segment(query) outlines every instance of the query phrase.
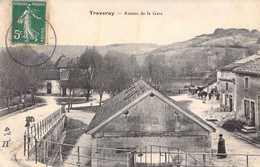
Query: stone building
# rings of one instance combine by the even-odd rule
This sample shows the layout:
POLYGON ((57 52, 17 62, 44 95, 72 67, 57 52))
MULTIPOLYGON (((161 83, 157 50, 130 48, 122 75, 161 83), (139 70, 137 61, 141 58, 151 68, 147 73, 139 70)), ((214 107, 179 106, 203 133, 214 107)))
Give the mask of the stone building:
POLYGON ((249 126, 245 128, 244 129, 245 132, 248 132, 256 130, 260 131, 260 76, 260 58, 258 58, 242 65, 234 69, 233 71, 236 75, 236 100, 237 104, 236 105, 238 118, 244 121, 249 126))
POLYGON ((54 95, 59 95, 61 92, 59 81, 60 79, 60 74, 58 70, 44 70, 42 71, 40 76, 43 81, 43 87, 40 89, 39 89, 37 93, 43 94, 54 95))
MULTIPOLYGON (((123 91, 103 104, 94 117, 89 125, 87 133, 92 136, 92 157, 122 157, 122 159, 126 158, 121 151, 102 149, 98 148, 107 148, 122 149, 132 151, 140 147, 151 145, 159 145, 167 147, 173 147, 182 149, 189 152, 211 152, 211 133, 215 131, 213 127, 192 112, 173 100, 165 96, 153 88, 144 81, 140 80, 134 83, 133 83, 131 87, 123 91)), ((100 166, 104 167, 121 166, 125 166, 119 163, 115 164, 110 161, 92 158, 92 167, 100 166)), ((132 157, 131 163, 135 161, 134 157, 132 157)))
POLYGON ((229 111, 233 111, 236 116, 236 118, 242 121, 247 125, 242 130, 245 132, 253 132, 260 129, 259 125, 260 119, 259 109, 260 83, 260 68, 259 63, 260 59, 260 55, 254 55, 235 62, 226 66, 225 66, 218 70, 217 74, 218 86, 218 90, 221 96, 220 101, 220 105, 225 108, 229 111))

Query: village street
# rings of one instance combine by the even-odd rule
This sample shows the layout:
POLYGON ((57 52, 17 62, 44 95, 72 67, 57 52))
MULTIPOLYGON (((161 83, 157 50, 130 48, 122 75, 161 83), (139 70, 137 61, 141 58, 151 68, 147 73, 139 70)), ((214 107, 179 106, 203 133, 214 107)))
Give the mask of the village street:
POLYGON ((0 167, 14 167, 19 165, 14 161, 13 157, 16 153, 23 145, 23 138, 25 130, 26 130, 25 125, 25 120, 27 116, 32 116, 35 118, 35 122, 37 122, 41 120, 55 111, 60 108, 60 106, 56 104, 56 102, 52 96, 42 96, 45 100, 47 104, 47 105, 29 110, 25 112, 17 113, 10 114, 0 118, 0 129, 1 135, 0 139, 4 138, 3 137, 3 133, 5 129, 5 127, 9 127, 11 131, 11 142, 9 142, 9 147, 2 147, 2 142, 1 140, 0 155, 0 167))
MULTIPOLYGON (((21 148, 23 145, 23 138, 25 130, 26 130, 25 125, 25 118, 28 116, 32 116, 35 118, 35 122, 39 122, 40 121, 44 118, 51 114, 61 107, 61 106, 56 104, 55 96, 42 96, 42 98, 46 100, 46 105, 41 107, 37 107, 32 109, 25 112, 21 112, 13 113, 4 117, 0 118, 0 132, 1 130, 0 139, 4 138, 3 137, 3 133, 6 127, 9 127, 11 131, 11 142, 9 142, 9 147, 2 147, 2 142, 1 140, 0 155, 0 167, 11 167, 20 166, 14 161, 14 156, 19 149, 19 154, 23 154, 23 150, 22 152, 21 148)), ((91 120, 94 115, 94 113, 84 113, 78 110, 71 110, 71 111, 67 116, 71 118, 80 120, 85 122, 88 124, 91 120)), ((86 103, 78 104, 74 104, 73 107, 91 106, 91 105, 95 106, 99 105, 99 95, 95 94, 94 93, 93 98, 94 100, 90 102, 86 103)), ((29 164, 33 164, 35 162, 23 162, 21 161, 25 161, 25 159, 18 159, 23 163, 29 164)), ((108 94, 104 94, 103 100, 105 100, 109 98, 108 94)))
MULTIPOLYGON (((236 137, 231 133, 214 124, 211 122, 209 122, 212 126, 216 128, 216 132, 212 134, 212 148, 216 153, 218 140, 219 138, 219 134, 223 134, 226 144, 226 148, 227 154, 259 154, 260 150, 260 149, 236 137)), ((210 111, 212 107, 216 109, 216 107, 220 105, 219 104, 213 97, 212 99, 214 100, 207 100, 206 104, 201 102, 203 100, 190 97, 186 94, 181 94, 183 95, 169 97, 179 102, 184 102, 184 101, 188 103, 188 109, 189 109, 200 117, 205 120, 210 117, 210 111)), ((215 157, 213 157, 213 162, 214 160, 215 165, 229 167, 239 167, 246 166, 246 157, 244 156, 228 155, 229 156, 225 159, 218 159, 215 157)), ((258 167, 260 163, 260 157, 249 157, 249 166, 252 167, 258 167)), ((216 113, 217 116, 220 113, 216 113)))

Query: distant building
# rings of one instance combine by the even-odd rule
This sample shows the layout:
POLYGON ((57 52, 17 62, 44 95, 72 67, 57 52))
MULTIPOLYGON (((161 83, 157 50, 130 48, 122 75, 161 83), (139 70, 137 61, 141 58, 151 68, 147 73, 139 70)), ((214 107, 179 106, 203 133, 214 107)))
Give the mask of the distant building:
MULTIPOLYGON (((259 63, 260 59, 260 55, 254 55, 241 60, 240 60, 228 65, 223 67, 217 71, 218 89, 220 96, 220 105, 227 108, 229 112, 230 111, 235 111, 237 114, 237 118, 243 121, 250 127, 248 131, 254 131, 255 129, 259 130, 259 124, 260 114, 257 112, 260 112, 259 105, 257 109, 257 103, 260 104, 259 100, 260 92, 260 68, 259 63)), ((247 131, 247 127, 245 127, 244 131, 247 131)))
POLYGON ((43 94, 55 95, 59 95, 61 92, 59 81, 60 79, 60 74, 58 70, 44 70, 42 71, 41 72, 41 76, 40 74, 41 79, 45 82, 42 84, 44 84, 43 88, 38 90, 38 93, 43 94))
POLYGON ((61 95, 64 97, 68 95, 69 93, 69 91, 66 85, 67 82, 69 78, 69 68, 70 68, 74 65, 78 63, 78 58, 67 57, 63 57, 60 61, 57 67, 59 69, 60 79, 61 95))
MULTIPOLYGON (((65 97, 66 96, 69 94, 69 90, 67 85, 69 80, 69 76, 70 68, 73 68, 73 66, 77 66, 79 61, 79 57, 62 57, 57 67, 59 70, 60 75, 60 79, 61 95, 65 97)), ((82 96, 85 94, 85 90, 80 88, 75 88, 73 93, 77 95, 82 96)), ((88 72, 91 71, 90 73, 92 72, 93 68, 91 65, 88 70, 82 69, 80 70, 83 75, 86 71, 88 72)), ((90 92, 91 93, 93 90, 90 91, 90 92)))
MULTIPOLYGON (((137 148, 149 145, 160 145, 168 147, 174 147, 183 149, 190 152, 192 151, 199 152, 211 152, 211 133, 215 131, 213 127, 192 112, 173 100, 165 96, 153 88, 143 80, 136 81, 131 87, 123 91, 103 104, 94 117, 88 127, 88 134, 92 136, 92 157, 96 157, 112 155, 124 158, 120 151, 113 150, 109 153, 101 152, 104 150, 99 148, 109 148, 133 150, 137 148)), ((91 163, 93 167, 101 166, 104 167, 112 167, 118 165, 112 162, 93 158, 91 163)))

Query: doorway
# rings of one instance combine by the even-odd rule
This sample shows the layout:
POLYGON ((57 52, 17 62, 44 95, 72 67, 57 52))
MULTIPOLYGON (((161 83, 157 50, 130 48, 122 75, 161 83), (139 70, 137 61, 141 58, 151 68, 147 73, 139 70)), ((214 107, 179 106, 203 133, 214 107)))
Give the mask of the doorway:
POLYGON ((229 110, 230 112, 233 111, 233 102, 232 95, 230 95, 229 98, 229 110))
POLYGON ((52 84, 51 83, 47 83, 47 94, 51 94, 52 92, 52 84))
POLYGON ((66 97, 66 93, 67 91, 65 87, 63 87, 62 90, 62 96, 65 97, 66 97))

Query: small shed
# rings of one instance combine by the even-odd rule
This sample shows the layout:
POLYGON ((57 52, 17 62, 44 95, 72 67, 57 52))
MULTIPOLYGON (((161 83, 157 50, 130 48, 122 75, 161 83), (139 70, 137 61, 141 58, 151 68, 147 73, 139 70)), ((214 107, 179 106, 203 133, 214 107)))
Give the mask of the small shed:
POLYGON ((211 152, 211 133, 215 131, 213 127, 189 110, 185 108, 177 102, 165 96, 142 80, 134 82, 131 87, 123 91, 103 104, 94 117, 89 125, 87 133, 92 136, 92 157, 98 157, 103 156, 103 158, 92 159, 92 166, 112 167, 113 166, 124 166, 105 160, 113 157, 117 157, 127 158, 122 153, 122 151, 114 150, 112 149, 119 149, 132 151, 148 145, 161 145, 165 147, 173 147, 182 149, 189 152, 211 152), (101 148, 112 148, 111 150, 107 149, 104 153, 101 148))

